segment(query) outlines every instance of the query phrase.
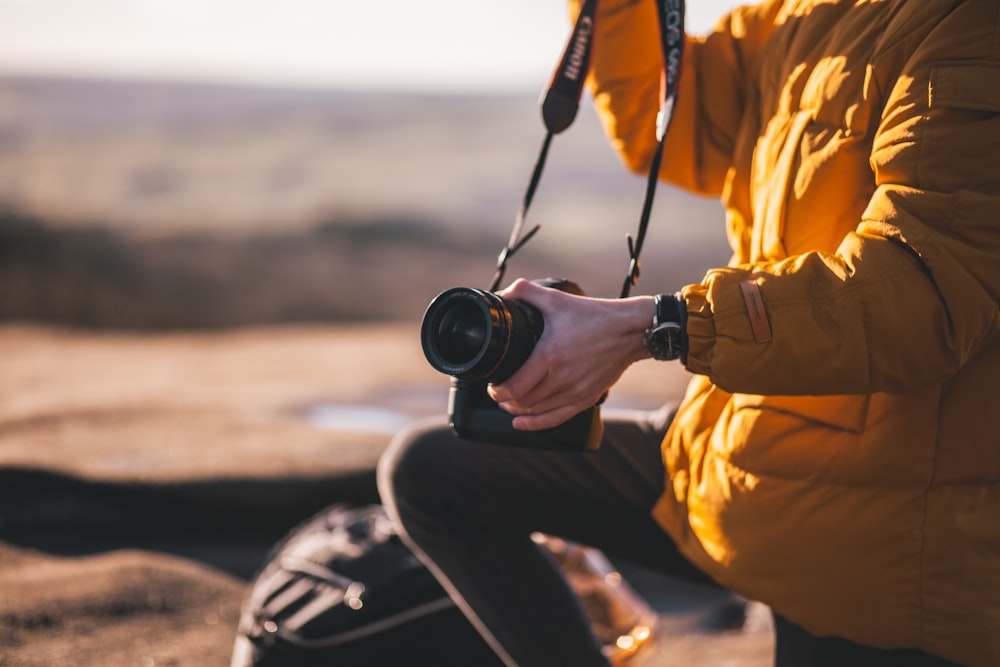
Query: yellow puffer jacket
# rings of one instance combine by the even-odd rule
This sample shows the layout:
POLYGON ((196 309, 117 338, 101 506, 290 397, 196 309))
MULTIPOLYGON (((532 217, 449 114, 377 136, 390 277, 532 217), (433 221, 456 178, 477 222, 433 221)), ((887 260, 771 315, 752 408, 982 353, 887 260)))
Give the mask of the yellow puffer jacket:
MULTIPOLYGON (((810 631, 885 648, 915 647, 970 666, 1000 666, 1000 81, 1000 0, 787 0, 737 10, 705 38, 689 39, 661 176, 680 186, 724 199, 733 261, 683 289, 690 315, 688 368, 696 374, 662 449, 670 478, 654 515, 689 558, 723 584, 766 604, 810 631)), ((590 89, 607 133, 628 167, 647 170, 653 150, 661 64, 653 1, 600 0, 590 89)), ((647 286, 645 291, 671 291, 670 286, 647 286)))

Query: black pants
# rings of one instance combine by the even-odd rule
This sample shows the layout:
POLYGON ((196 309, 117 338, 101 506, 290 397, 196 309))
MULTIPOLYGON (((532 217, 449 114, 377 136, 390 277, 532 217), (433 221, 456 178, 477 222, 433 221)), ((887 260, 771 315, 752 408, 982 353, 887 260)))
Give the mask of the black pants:
POLYGON ((915 649, 880 650, 833 637, 816 637, 775 614, 775 667, 960 667, 953 663, 915 649))
MULTIPOLYGON (((662 493, 665 475, 659 445, 673 412, 670 406, 656 412, 606 415, 604 440, 599 451, 582 453, 551 452, 467 442, 454 436, 439 420, 421 423, 396 437, 379 463, 379 491, 409 545, 433 572, 505 663, 517 667, 608 667, 608 663, 591 634, 588 617, 557 566, 530 537, 536 531, 595 547, 608 554, 685 580, 716 585, 680 554, 674 543, 650 517, 650 509, 662 493)), ((799 667, 836 663, 802 661, 810 652, 809 636, 778 619, 778 664, 799 667), (781 630, 793 641, 782 643, 781 630)), ((937 665, 931 662, 853 662, 838 665, 937 665)), ((875 654, 886 660, 886 651, 875 654)))

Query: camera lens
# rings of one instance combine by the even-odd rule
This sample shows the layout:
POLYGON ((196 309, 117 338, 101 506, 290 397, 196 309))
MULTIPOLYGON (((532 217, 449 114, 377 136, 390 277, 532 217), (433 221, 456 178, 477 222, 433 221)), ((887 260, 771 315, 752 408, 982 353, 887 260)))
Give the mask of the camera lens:
POLYGON ((467 363, 478 355, 487 339, 488 325, 477 308, 469 302, 458 302, 444 312, 439 321, 434 333, 441 356, 449 363, 459 365, 467 363))
POLYGON ((512 300, 506 301, 494 293, 473 288, 459 287, 444 291, 432 300, 425 313, 421 328, 421 342, 427 360, 437 371, 460 378, 500 382, 510 376, 527 358, 541 333, 543 325, 540 313, 528 304, 512 300))

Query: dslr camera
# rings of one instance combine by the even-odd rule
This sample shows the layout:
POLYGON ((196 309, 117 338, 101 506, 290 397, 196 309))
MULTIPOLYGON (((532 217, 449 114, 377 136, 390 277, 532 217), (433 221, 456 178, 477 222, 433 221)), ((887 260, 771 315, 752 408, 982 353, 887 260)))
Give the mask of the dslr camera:
MULTIPOLYGON (((516 430, 512 425, 513 416, 503 410, 487 394, 487 384, 505 381, 526 361, 545 328, 542 313, 529 303, 513 299, 506 299, 493 292, 474 288, 457 287, 446 290, 434 298, 426 309, 421 326, 421 341, 424 354, 431 366, 440 372, 452 376, 448 405, 449 422, 454 432, 461 437, 473 441, 551 450, 581 451, 598 449, 603 432, 599 404, 585 410, 559 426, 539 431, 516 430)), ((582 296, 584 292, 576 283, 563 279, 548 278, 532 282, 582 296)))

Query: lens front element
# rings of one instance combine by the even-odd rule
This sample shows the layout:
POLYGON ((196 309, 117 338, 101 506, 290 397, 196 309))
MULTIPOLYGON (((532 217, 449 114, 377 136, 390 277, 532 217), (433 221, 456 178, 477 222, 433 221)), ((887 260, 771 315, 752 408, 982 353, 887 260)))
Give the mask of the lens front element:
POLYGON ((482 312, 473 303, 466 301, 457 301, 443 313, 436 324, 435 337, 441 357, 451 364, 462 366, 476 359, 481 353, 484 345, 488 339, 490 321, 482 316, 482 312))
POLYGON ((425 313, 421 330, 421 341, 425 357, 436 370, 449 375, 471 379, 484 379, 496 366, 502 358, 506 344, 507 331, 504 305, 497 295, 473 288, 458 287, 447 290, 432 300, 425 313))
POLYGON ((511 375, 527 358, 542 332, 544 326, 541 314, 532 305, 516 300, 506 300, 494 293, 473 288, 458 287, 447 290, 431 301, 425 313, 421 329, 421 341, 426 358, 436 370, 457 378, 501 382, 511 375))

